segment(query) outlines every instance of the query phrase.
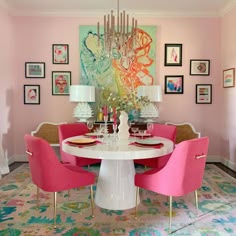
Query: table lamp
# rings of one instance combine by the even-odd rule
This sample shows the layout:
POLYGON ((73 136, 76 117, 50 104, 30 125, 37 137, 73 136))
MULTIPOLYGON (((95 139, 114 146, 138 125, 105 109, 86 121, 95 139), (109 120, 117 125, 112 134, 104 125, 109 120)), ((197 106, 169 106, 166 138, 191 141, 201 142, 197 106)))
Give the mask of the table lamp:
POLYGON ((147 96, 150 101, 150 103, 141 109, 140 116, 142 118, 144 118, 148 120, 146 121, 151 121, 154 119, 159 117, 159 113, 158 109, 156 105, 157 102, 161 102, 162 100, 162 93, 161 86, 157 85, 151 85, 149 86, 139 86, 137 89, 138 98, 139 97, 144 96, 147 96))
POLYGON ((71 85, 70 88, 70 102, 78 102, 77 106, 74 108, 73 115, 79 122, 86 122, 86 120, 93 116, 93 112, 91 106, 87 103, 90 102, 95 102, 95 88, 94 86, 82 85, 71 85))

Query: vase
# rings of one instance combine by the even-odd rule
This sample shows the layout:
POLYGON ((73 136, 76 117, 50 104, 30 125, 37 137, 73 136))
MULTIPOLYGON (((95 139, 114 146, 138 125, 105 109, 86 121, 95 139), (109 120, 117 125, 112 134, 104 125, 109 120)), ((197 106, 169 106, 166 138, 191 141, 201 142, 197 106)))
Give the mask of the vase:
POLYGON ((130 128, 128 124, 128 114, 124 111, 120 111, 120 115, 119 117, 120 123, 118 127, 118 138, 121 140, 128 139, 130 134, 129 133, 129 128, 130 128))

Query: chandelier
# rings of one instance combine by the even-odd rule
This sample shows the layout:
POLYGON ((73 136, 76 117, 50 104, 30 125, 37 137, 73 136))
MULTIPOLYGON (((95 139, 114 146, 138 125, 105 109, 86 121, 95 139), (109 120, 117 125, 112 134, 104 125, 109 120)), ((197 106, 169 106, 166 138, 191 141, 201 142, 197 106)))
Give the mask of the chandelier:
POLYGON ((111 57, 124 57, 122 56, 131 57, 134 53, 136 43, 137 31, 137 20, 135 20, 133 16, 130 23, 129 15, 123 9, 123 12, 120 12, 119 7, 119 0, 117 0, 117 13, 116 17, 112 9, 110 14, 104 15, 104 22, 103 24, 104 32, 105 33, 101 34, 100 29, 100 25, 99 21, 97 24, 98 46, 99 47, 103 46, 106 53, 111 57))

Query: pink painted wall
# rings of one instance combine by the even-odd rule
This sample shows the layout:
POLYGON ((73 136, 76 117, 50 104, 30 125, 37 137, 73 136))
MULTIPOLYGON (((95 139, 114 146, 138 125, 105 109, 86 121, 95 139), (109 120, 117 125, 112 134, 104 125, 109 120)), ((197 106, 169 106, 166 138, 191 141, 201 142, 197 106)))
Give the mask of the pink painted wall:
POLYGON ((0 39, 1 51, 0 62, 1 74, 0 79, 1 83, 0 90, 0 107, 1 111, 0 116, 0 168, 2 168, 4 164, 8 162, 8 157, 12 156, 15 153, 13 132, 14 128, 14 118, 13 120, 14 104, 13 95, 14 93, 16 80, 15 79, 16 74, 14 69, 15 65, 14 52, 15 52, 14 43, 14 36, 12 19, 8 15, 6 11, 0 8, 0 39))
MULTIPOLYGON (((159 104, 160 110, 160 121, 182 122, 187 121, 191 122, 202 135, 206 135, 210 137, 210 147, 209 154, 217 156, 227 153, 227 151, 222 149, 222 121, 219 110, 222 105, 222 82, 221 59, 221 20, 217 18, 146 18, 142 19, 138 19, 140 25, 157 25, 157 54, 156 83, 164 85, 164 75, 184 75, 184 94, 180 95, 164 95, 163 102, 159 104), (183 43, 183 67, 164 67, 164 43, 183 43), (195 85, 200 83, 213 84, 213 103, 210 105, 206 105, 195 104, 195 85), (190 59, 210 59, 211 63, 210 76, 189 76, 190 59)), ((12 112, 11 118, 14 122, 14 129, 13 138, 15 145, 13 153, 18 154, 24 154, 24 148, 23 135, 35 129, 38 124, 43 121, 59 122, 60 121, 74 121, 72 117, 72 112, 75 105, 70 103, 68 96, 55 96, 51 95, 51 71, 72 71, 72 84, 79 84, 79 52, 78 43, 79 39, 78 30, 80 24, 83 25, 95 24, 100 19, 86 18, 59 18, 51 17, 45 18, 29 17, 12 17, 13 21, 16 47, 15 52, 14 72, 16 73, 13 79, 16 85, 13 98, 14 109, 14 113, 12 112), (52 44, 63 43, 69 44, 70 48, 70 65, 52 65, 52 44), (25 79, 24 72, 24 63, 31 61, 42 61, 46 63, 46 79, 25 79), (41 105, 23 105, 23 84, 40 84, 41 88, 41 105)))
MULTIPOLYGON (((231 165, 236 163, 236 121, 235 123, 236 117, 236 107, 235 103, 236 99, 236 87, 230 88, 222 88, 222 79, 220 86, 221 87, 220 91, 222 102, 222 107, 220 113, 221 122, 221 126, 223 131, 220 136, 221 140, 221 144, 222 153, 229 163, 231 165)), ((235 8, 225 16, 222 20, 222 26, 221 37, 222 45, 221 43, 222 66, 222 71, 226 69, 232 68, 236 68, 236 55, 235 51, 236 33, 235 23, 236 21, 236 8, 235 8)))

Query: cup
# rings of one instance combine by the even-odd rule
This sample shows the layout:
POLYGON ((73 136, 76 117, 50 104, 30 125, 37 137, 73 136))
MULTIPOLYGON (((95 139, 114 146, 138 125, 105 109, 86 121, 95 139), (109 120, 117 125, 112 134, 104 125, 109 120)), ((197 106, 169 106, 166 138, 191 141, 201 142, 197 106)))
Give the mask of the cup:
POLYGON ((147 123, 147 132, 150 134, 152 134, 154 127, 153 123, 147 123))
POLYGON ((146 130, 139 130, 139 134, 141 137, 142 140, 144 136, 144 135, 146 132, 146 130))

